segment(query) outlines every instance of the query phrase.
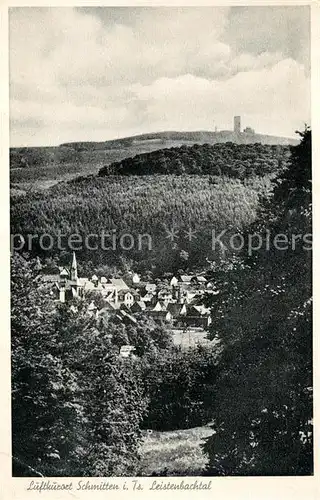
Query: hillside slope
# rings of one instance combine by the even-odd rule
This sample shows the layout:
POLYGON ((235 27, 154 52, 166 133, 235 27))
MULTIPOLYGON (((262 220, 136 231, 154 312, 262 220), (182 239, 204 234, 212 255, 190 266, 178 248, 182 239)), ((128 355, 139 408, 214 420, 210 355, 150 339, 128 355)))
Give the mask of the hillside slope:
MULTIPOLYGON (((81 178, 54 186, 45 192, 31 193, 27 196, 11 200, 11 234, 22 234, 27 239, 28 234, 50 234, 55 245, 49 250, 41 250, 36 238, 32 245, 32 254, 45 256, 62 255, 57 245, 59 233, 63 234, 63 247, 68 249, 67 239, 70 234, 80 234, 83 239, 89 234, 98 235, 94 242, 97 250, 92 250, 83 243, 77 251, 78 262, 94 262, 91 272, 101 265, 118 265, 121 256, 134 262, 134 268, 140 271, 152 269, 159 273, 176 271, 182 267, 192 267, 206 264, 206 258, 214 259, 219 249, 212 249, 212 230, 221 231, 226 228, 241 228, 251 223, 255 218, 260 196, 267 195, 270 189, 270 180, 268 176, 260 178, 255 177, 242 182, 238 179, 217 178, 213 184, 209 175, 151 175, 147 176, 117 176, 81 178), (103 249, 100 242, 100 235, 111 230, 115 231, 116 242, 113 248, 108 237, 106 243, 107 249, 103 249), (125 248, 120 243, 122 234, 131 234, 134 242, 133 247, 125 248), (139 245, 139 235, 149 234, 152 244, 148 247, 145 237, 139 245), (170 233, 172 226, 178 230, 178 234, 171 240, 170 233), (196 231, 196 237, 188 237, 189 227, 196 231), (181 249, 188 253, 187 261, 180 255, 181 249)), ((70 255, 66 253, 66 262, 70 261, 70 255)))
POLYGON ((99 172, 99 176, 118 175, 138 175, 161 174, 207 174, 240 178, 243 179, 255 175, 262 176, 275 173, 284 168, 290 157, 290 146, 251 144, 236 144, 228 141, 224 143, 210 144, 194 144, 190 146, 185 145, 178 147, 167 148, 130 157, 103 167, 99 172))
POLYGON ((15 189, 16 193, 22 193, 48 188, 58 182, 71 179, 79 176, 96 175, 101 168, 141 154, 148 153, 162 149, 175 148, 183 146, 191 146, 195 144, 207 144, 211 145, 229 142, 236 144, 250 144, 259 143, 266 145, 286 146, 298 143, 294 139, 247 133, 236 133, 228 131, 213 132, 209 131, 179 132, 174 131, 145 134, 108 141, 102 142, 77 142, 67 143, 54 147, 30 147, 10 148, 10 173, 11 187, 15 189))
POLYGON ((65 143, 55 147, 30 147, 10 148, 10 168, 21 168, 37 166, 48 166, 53 163, 66 164, 71 162, 86 163, 91 160, 108 163, 122 160, 127 157, 166 148, 197 144, 213 144, 231 142, 238 144, 251 144, 258 143, 270 145, 294 145, 298 142, 293 139, 267 135, 246 133, 245 132, 237 133, 229 131, 212 132, 208 131, 180 132, 168 132, 145 134, 102 142, 75 142, 65 143))
POLYGON ((237 133, 233 131, 226 130, 218 132, 206 131, 185 131, 181 132, 175 131, 169 131, 144 134, 103 142, 74 142, 62 144, 61 146, 76 147, 81 147, 91 149, 109 149, 121 147, 142 146, 149 146, 171 147, 172 141, 175 146, 182 145, 188 143, 192 144, 197 143, 202 144, 206 143, 213 144, 224 142, 233 142, 236 144, 247 144, 258 143, 272 145, 294 145, 298 143, 296 139, 268 135, 244 132, 237 133))

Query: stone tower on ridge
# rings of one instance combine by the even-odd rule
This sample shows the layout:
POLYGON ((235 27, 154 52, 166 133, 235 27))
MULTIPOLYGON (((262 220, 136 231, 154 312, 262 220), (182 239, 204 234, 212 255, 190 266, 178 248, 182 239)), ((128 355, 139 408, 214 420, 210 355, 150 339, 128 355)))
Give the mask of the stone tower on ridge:
POLYGON ((241 117, 239 116, 234 116, 234 132, 236 133, 240 133, 241 131, 241 117))

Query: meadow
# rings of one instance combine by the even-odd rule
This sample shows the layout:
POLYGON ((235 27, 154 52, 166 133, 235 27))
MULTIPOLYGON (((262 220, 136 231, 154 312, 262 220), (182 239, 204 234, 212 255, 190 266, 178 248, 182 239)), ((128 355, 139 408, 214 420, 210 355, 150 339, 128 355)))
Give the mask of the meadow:
POLYGON ((214 434, 210 425, 188 429, 162 432, 152 431, 144 431, 144 438, 140 449, 141 459, 141 465, 138 475, 143 476, 198 476, 202 474, 207 463, 207 459, 202 450, 201 445, 204 439, 214 434))

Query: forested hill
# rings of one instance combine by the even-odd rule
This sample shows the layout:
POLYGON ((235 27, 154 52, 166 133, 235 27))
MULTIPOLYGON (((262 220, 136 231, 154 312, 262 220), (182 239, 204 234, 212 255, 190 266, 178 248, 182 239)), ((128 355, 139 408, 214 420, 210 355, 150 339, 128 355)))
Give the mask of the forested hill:
MULTIPOLYGON (((59 231, 67 236, 77 233, 84 237, 88 234, 100 235, 104 231, 116 230, 118 241, 122 234, 132 234, 137 243, 139 234, 149 233, 152 241, 152 248, 135 244, 133 248, 123 250, 118 246, 109 250, 82 248, 76 253, 80 262, 92 262, 92 273, 98 265, 104 264, 120 266, 120 255, 132 261, 136 270, 151 270, 155 265, 159 272, 174 272, 179 269, 206 265, 206 259, 213 260, 219 257, 211 248, 212 229, 217 231, 232 227, 237 231, 254 221, 259 203, 259 197, 267 195, 270 190, 270 178, 277 175, 291 160, 291 150, 289 146, 243 145, 227 144, 182 146, 141 155, 111 165, 100 170, 100 176, 80 177, 70 182, 63 182, 45 192, 36 192, 11 200, 11 228, 13 234, 21 234, 27 242, 27 234, 50 234, 56 242, 59 231), (166 230, 174 226, 179 228, 179 235, 171 245, 166 230), (197 238, 188 240, 185 236, 190 228, 197 231, 197 238), (182 250, 188 259, 181 258, 182 250)), ((50 250, 43 251, 35 242, 31 253, 37 255, 54 256, 61 253, 56 246, 50 250)), ((66 255, 66 261, 70 261, 70 255, 66 255)))
POLYGON ((197 131, 195 132, 165 132, 146 134, 107 141, 95 142, 68 142, 58 146, 44 147, 18 147, 10 148, 10 168, 16 168, 49 167, 57 164, 67 166, 73 163, 84 165, 89 162, 102 166, 136 155, 166 148, 177 147, 184 145, 191 146, 195 144, 211 144, 231 142, 238 144, 252 144, 256 143, 272 145, 297 145, 297 140, 287 138, 242 132, 237 134, 231 131, 212 132, 208 131, 197 131))
MULTIPOLYGON (((50 147, 28 147, 10 148, 10 174, 11 186, 19 195, 28 192, 40 189, 46 189, 58 182, 66 181, 79 176, 96 175, 102 168, 129 158, 131 159, 136 156, 170 148, 189 147, 207 144, 211 146, 221 144, 222 147, 229 147, 231 142, 236 146, 242 147, 249 146, 248 152, 252 154, 251 147, 256 144, 275 148, 280 147, 288 148, 298 142, 293 139, 262 135, 245 132, 239 133, 228 131, 214 132, 200 131, 198 132, 167 132, 147 134, 99 142, 72 142, 50 147)), ((102 175, 108 172, 107 168, 102 175)))
MULTIPOLYGON (((256 216, 260 197, 267 196, 270 191, 270 180, 267 176, 242 180, 223 177, 219 178, 207 175, 180 175, 118 176, 80 178, 68 182, 63 182, 45 191, 32 193, 19 198, 11 198, 11 234, 21 234, 28 242, 28 235, 52 235, 54 246, 48 249, 46 240, 42 250, 36 237, 29 252, 35 256, 46 257, 57 256, 60 263, 66 264, 70 261, 71 255, 66 242, 70 235, 79 234, 83 240, 88 234, 100 235, 104 232, 115 231, 116 245, 112 249, 108 238, 106 251, 94 238, 97 250, 82 244, 77 251, 78 263, 89 265, 88 269, 83 269, 83 275, 95 272, 104 265, 121 267, 121 257, 132 262, 132 268, 140 272, 151 270, 157 273, 176 272, 180 269, 193 269, 208 265, 206 259, 215 260, 220 248, 212 249, 212 229, 218 233, 226 228, 233 228, 237 231, 253 222, 256 216), (119 243, 122 234, 131 234, 134 239, 134 246, 124 250, 119 243), (152 242, 151 249, 144 240, 139 246, 139 235, 150 234, 152 242), (64 234, 62 247, 67 251, 61 251, 57 244, 59 233, 64 234), (187 238, 189 227, 196 231, 196 237, 187 238), (170 231, 172 227, 177 229, 174 238, 170 240, 170 231)), ((103 276, 109 273, 105 270, 103 276)))
POLYGON ((235 177, 241 179, 255 175, 262 176, 279 172, 286 164, 290 156, 290 146, 251 144, 238 145, 230 142, 212 145, 208 144, 174 147, 137 155, 105 166, 99 172, 99 176, 114 175, 139 175, 162 174, 207 174, 221 176, 235 177))

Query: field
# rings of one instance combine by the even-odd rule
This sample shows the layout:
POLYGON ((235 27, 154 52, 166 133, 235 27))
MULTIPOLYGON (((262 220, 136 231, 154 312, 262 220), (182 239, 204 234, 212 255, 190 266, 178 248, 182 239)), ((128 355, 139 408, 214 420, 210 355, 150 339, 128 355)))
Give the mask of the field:
POLYGON ((196 347, 198 345, 208 345, 213 342, 207 339, 207 332, 201 328, 189 328, 186 330, 179 329, 174 327, 172 330, 174 344, 181 347, 183 349, 187 349, 192 347, 196 347))
POLYGON ((141 465, 141 471, 139 475, 144 476, 160 475, 175 476, 196 476, 201 474, 206 465, 206 458, 201 449, 201 445, 205 438, 213 434, 213 430, 208 426, 204 426, 183 430, 168 431, 166 432, 146 431, 141 449, 141 454, 142 458, 141 465))

